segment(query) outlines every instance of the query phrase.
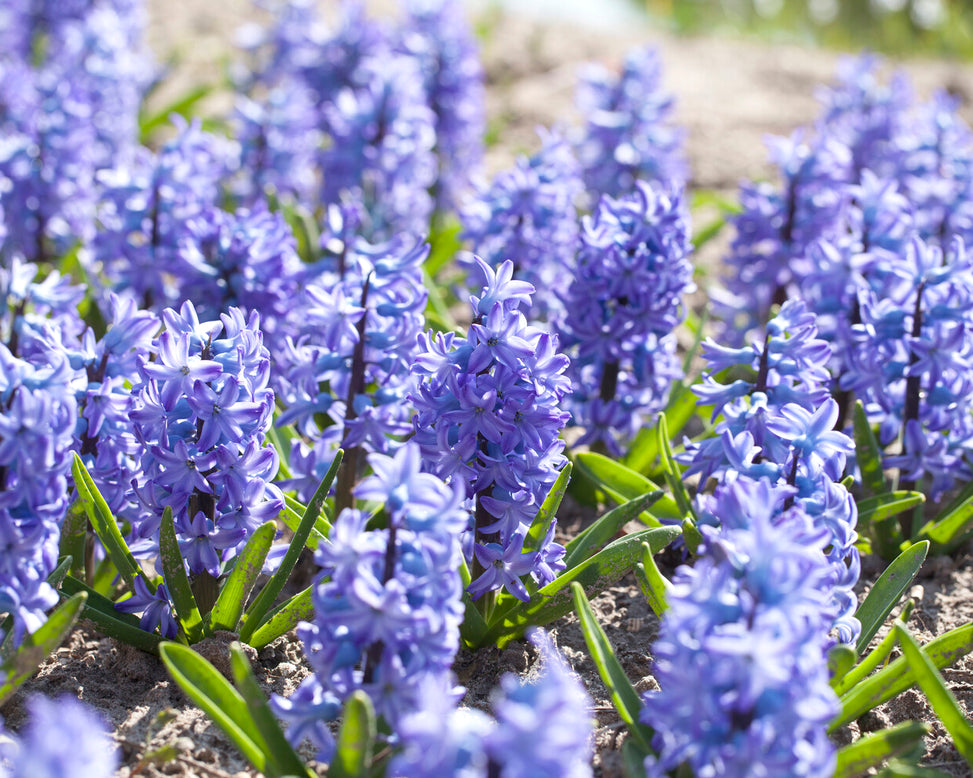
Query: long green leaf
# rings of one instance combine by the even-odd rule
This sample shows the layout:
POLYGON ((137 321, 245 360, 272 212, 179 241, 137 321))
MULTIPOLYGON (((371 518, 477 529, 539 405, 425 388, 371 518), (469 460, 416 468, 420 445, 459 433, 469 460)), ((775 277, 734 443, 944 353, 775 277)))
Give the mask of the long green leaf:
POLYGON ((472 580, 470 571, 464 558, 460 565, 460 574, 463 591, 463 599, 465 611, 463 621, 460 627, 461 638, 466 646, 470 647, 484 645, 483 641, 487 633, 488 626, 482 615, 466 590, 472 580))
POLYGON ((613 703, 622 720, 627 726, 633 740, 645 751, 649 752, 652 735, 652 731, 638 720, 642 705, 641 699, 627 677, 593 611, 581 585, 575 582, 571 587, 572 599, 589 652, 610 695, 613 703))
POLYGON ((668 596, 673 584, 661 573, 655 561, 654 553, 648 544, 643 544, 642 551, 642 557, 635 567, 636 576, 644 595, 656 616, 661 617, 668 607, 668 596))
MULTIPOLYGON (((891 629, 875 648, 862 658, 860 662, 843 677, 839 679, 832 679, 832 688, 840 696, 846 693, 886 661, 896 644, 895 632, 891 629)), ((896 621, 905 625, 911 615, 916 602, 910 598, 904 605, 896 621)))
POLYGON ((184 560, 175 531, 172 510, 167 506, 164 511, 160 526, 159 547, 159 554, 164 577, 167 583, 177 617, 190 643, 198 642, 203 636, 203 621, 193 593, 185 567, 184 560))
MULTIPOLYGON (((285 505, 278 517, 285 525, 295 533, 299 531, 305 513, 307 508, 289 495, 285 495, 285 505)), ((308 539, 305 544, 310 549, 315 550, 326 540, 330 533, 331 525, 324 516, 318 516, 313 523, 308 539)))
POLYGON ((948 512, 940 518, 922 528, 920 535, 942 545, 948 544, 955 538, 963 534, 973 526, 973 496, 948 512))
POLYGON ((314 609, 312 597, 314 585, 303 590, 269 613, 264 620, 253 633, 248 643, 254 648, 259 650, 298 625, 299 622, 311 619, 314 613, 314 609))
POLYGON ((160 647, 160 655, 171 676, 184 692, 217 724, 258 771, 271 775, 272 762, 267 744, 263 739, 242 695, 206 660, 190 648, 176 643, 164 642, 160 647))
POLYGON ((936 714, 950 735, 956 748, 973 769, 973 729, 952 693, 950 692, 936 666, 922 649, 907 628, 899 623, 893 627, 896 632, 905 658, 916 677, 918 684, 923 691, 936 714))
MULTIPOLYGON (((892 698, 917 683, 915 674, 904 658, 900 657, 881 670, 857 684, 840 697, 842 708, 841 713, 830 725, 828 732, 832 732, 892 698)), ((949 631, 929 642, 923 649, 938 670, 951 665, 973 650, 973 622, 949 631)))
POLYGON ((914 751, 917 747, 921 747, 924 739, 933 730, 930 724, 924 722, 906 721, 892 727, 864 736, 840 749, 837 755, 837 762, 834 778, 857 778, 868 774, 869 770, 880 766, 889 759, 914 751))
POLYGON ((104 545, 116 568, 129 587, 133 589, 135 577, 141 576, 151 592, 155 592, 155 584, 145 576, 123 537, 117 523, 108 506, 77 453, 75 451, 72 467, 75 488, 96 533, 104 545))
MULTIPOLYGON (((585 477, 619 504, 623 503, 647 493, 659 490, 659 486, 648 478, 603 455, 593 452, 579 452, 575 458, 575 471, 585 477)), ((653 508, 653 515, 661 519, 672 519, 681 520, 683 516, 678 506, 672 498, 666 495, 656 502, 653 508)))
POLYGON ((91 620, 103 634, 151 654, 158 654, 158 647, 162 640, 158 634, 146 632, 139 627, 139 619, 132 615, 116 610, 112 601, 72 576, 67 576, 60 587, 63 593, 73 596, 83 591, 88 597, 82 614, 83 618, 91 620))
POLYGON ((214 91, 214 85, 201 85, 193 88, 173 100, 162 108, 150 114, 144 114, 139 116, 139 130, 141 142, 147 144, 153 131, 169 122, 172 114, 178 114, 188 119, 193 107, 214 91))
POLYGON ((853 415, 853 426, 856 449, 856 459, 862 474, 863 484, 874 494, 880 494, 887 491, 884 479, 881 450, 867 417, 862 403, 859 399, 855 404, 853 415))
POLYGON ((553 483, 532 522, 525 540, 524 547, 525 551, 536 549, 540 544, 548 528, 560 505, 570 480, 573 466, 569 461, 562 469, 553 483))
MULTIPOLYGON (((648 426, 642 428, 636 435, 622 461, 625 466, 639 473, 661 472, 658 462, 659 457, 658 434, 656 430, 648 426)), ((681 431, 696 412, 696 397, 684 384, 678 383, 673 389, 664 412, 670 435, 677 435, 681 431)))
POLYGON ((695 521, 695 513, 689 495, 682 478, 682 473, 674 459, 670 443, 668 428, 665 415, 660 413, 657 418, 658 424, 657 429, 660 460, 667 484, 680 511, 682 519, 689 518, 695 521))
POLYGON ((329 767, 328 774, 329 778, 362 778, 367 775, 367 768, 371 765, 377 730, 375 713, 370 699, 363 691, 357 690, 346 701, 343 711, 343 721, 337 738, 335 755, 329 767))
POLYGON ((61 645, 73 627, 83 609, 87 596, 82 592, 74 595, 53 611, 48 618, 36 631, 25 636, 19 648, 0 667, 0 707, 25 682, 32 677, 40 665, 56 649, 61 645))
POLYGON ((921 541, 910 546, 897 557, 882 574, 856 612, 856 616, 861 623, 862 629, 856 645, 857 654, 863 654, 871 641, 914 578, 925 559, 929 548, 929 541, 921 541))
POLYGON ((830 682, 833 689, 854 667, 856 662, 857 656, 856 652, 848 646, 844 644, 837 644, 832 646, 828 653, 828 669, 830 678, 830 682))
POLYGON ((313 778, 313 774, 303 763, 287 740, 276 718, 270 708, 266 696, 262 690, 239 643, 234 642, 230 647, 230 658, 234 681, 260 734, 269 747, 267 755, 274 765, 272 774, 291 776, 306 776, 313 778))
POLYGON ((80 500, 75 500, 69 508, 62 523, 59 547, 59 556, 63 558, 70 556, 72 560, 70 573, 78 577, 83 577, 85 564, 85 550, 88 526, 88 516, 84 506, 80 500))
POLYGON ((879 494, 858 501, 857 505, 859 520, 864 526, 885 521, 892 517, 917 506, 925 501, 925 497, 922 493, 911 491, 897 491, 879 494))
POLYGON ((496 643, 500 648, 521 635, 528 626, 545 626, 571 611, 573 605, 568 585, 574 582, 579 582, 590 595, 600 592, 632 570, 641 555, 643 542, 648 543, 655 553, 663 548, 678 536, 680 529, 673 527, 661 527, 646 530, 626 536, 612 543, 571 570, 565 571, 556 579, 536 592, 529 603, 522 603, 516 599, 514 608, 496 613, 482 645, 496 643))
POLYGON ((602 547, 610 541, 626 524, 635 519, 661 497, 664 493, 658 490, 629 501, 607 512, 566 544, 563 560, 567 569, 571 569, 590 555, 593 551, 602 547))
POLYGON ((304 513, 278 568, 260 592, 246 612, 240 632, 241 640, 246 642, 271 607, 274 601, 283 589, 293 570, 301 553, 306 546, 315 523, 323 510, 324 504, 343 457, 343 452, 339 449, 336 453, 331 465, 315 492, 304 513))
POLYGON ((220 630, 237 631, 243 611, 262 569, 277 531, 277 525, 271 521, 263 524, 253 533, 236 560, 233 568, 222 587, 207 621, 207 631, 211 633, 220 630))

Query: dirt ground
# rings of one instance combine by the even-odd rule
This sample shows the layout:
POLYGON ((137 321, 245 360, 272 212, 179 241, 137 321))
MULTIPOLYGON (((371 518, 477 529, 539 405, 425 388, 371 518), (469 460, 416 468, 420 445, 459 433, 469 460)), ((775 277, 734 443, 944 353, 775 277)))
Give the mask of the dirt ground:
MULTIPOLYGON (((573 100, 577 67, 586 60, 617 64, 630 46, 651 43, 660 49, 665 66, 665 81, 677 99, 676 121, 686 128, 693 187, 718 190, 732 197, 740 180, 768 176, 763 140, 766 134, 785 134, 813 120, 817 112, 816 89, 831 78, 841 54, 795 47, 711 38, 675 38, 649 27, 594 31, 557 23, 541 23, 492 12, 488 22, 490 34, 483 52, 489 80, 488 109, 491 121, 502 123, 501 143, 490 151, 489 166, 496 170, 516 153, 536 147, 535 126, 576 122, 573 100)), ((119 776, 198 776, 208 778, 257 775, 211 723, 182 696, 156 659, 101 637, 83 624, 27 686, 25 692, 72 693, 101 710, 114 726, 124 763, 119 776)), ((174 51, 182 58, 175 70, 171 91, 192 80, 217 79, 236 29, 251 16, 250 0, 151 0, 150 43, 161 56, 174 51)), ((911 593, 919 602, 911 623, 918 638, 925 641, 973 618, 973 553, 968 549, 955 556, 928 561, 911 593)), ((631 577, 592 600, 593 605, 632 680, 641 691, 652 687, 650 645, 658 625, 631 577)), ((598 721, 596 773, 606 778, 622 775, 618 750, 624 731, 589 658, 576 619, 570 615, 553 626, 557 644, 591 691, 598 721)), ((526 672, 534 659, 532 648, 515 643, 504 651, 487 650, 459 656, 455 670, 474 702, 485 700, 497 678, 505 671, 526 672)), ((287 694, 306 672, 297 641, 292 636, 281 639, 257 655, 256 668, 269 690, 287 694)), ((921 95, 940 87, 973 96, 973 67, 931 61, 902 62, 921 95)), ((926 763, 954 776, 969 775, 969 770, 936 723, 926 763)), ((933 717, 918 693, 909 692, 879 712, 877 723, 933 717)), ((973 660, 967 658, 944 675, 967 711, 973 703, 973 660)), ((720 243, 716 241, 696 261, 712 268, 719 264, 720 243)), ((18 727, 23 693, 3 713, 13 728, 18 727)), ((206 651, 215 658, 226 646, 217 639, 206 651)))

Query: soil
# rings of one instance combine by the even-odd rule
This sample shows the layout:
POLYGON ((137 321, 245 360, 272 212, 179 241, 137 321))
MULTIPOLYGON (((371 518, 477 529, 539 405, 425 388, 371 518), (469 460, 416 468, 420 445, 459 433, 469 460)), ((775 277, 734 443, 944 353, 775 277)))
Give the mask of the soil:
MULTIPOLYGON (((500 143, 489 150, 489 168, 498 169, 516 154, 537 147, 535 126, 575 123, 573 96, 578 65, 591 60, 616 65, 630 46, 651 43, 662 51, 667 86, 677 98, 676 121, 686 128, 693 187, 715 190, 733 198, 740 179, 769 176, 763 142, 765 134, 787 134, 817 115, 816 89, 831 79, 841 55, 834 52, 740 40, 673 37, 649 26, 610 30, 538 22, 491 10, 481 20, 488 33, 483 51, 488 77, 488 109, 491 122, 502 128, 500 143)), ((31 693, 73 694, 102 712, 112 725, 123 761, 118 776, 198 776, 205 778, 257 775, 209 720, 184 697, 155 658, 98 635, 90 625, 82 623, 2 713, 14 730, 21 724, 23 699, 31 693)), ((251 0, 150 0, 150 43, 162 59, 174 51, 181 57, 158 101, 192 81, 218 79, 237 28, 252 16, 251 0)), ((966 548, 953 556, 928 560, 911 591, 918 603, 910 625, 922 642, 973 619, 973 550, 966 548)), ((594 598, 591 603, 637 690, 653 689, 650 648, 658 624, 631 576, 594 598)), ((591 692, 597 717, 595 774, 610 778, 623 775, 619 751, 625 733, 585 648, 576 617, 568 616, 551 626, 556 642, 591 692)), ((504 650, 488 649, 458 656, 455 672, 467 687, 469 704, 482 705, 502 672, 527 673, 536 657, 531 646, 516 642, 504 650)), ((268 691, 290 694, 307 671, 297 638, 288 634, 254 656, 255 670, 268 691)), ((915 60, 902 63, 922 96, 943 87, 964 95, 973 94, 973 68, 947 62, 915 60)), ((860 731, 909 719, 936 720, 921 695, 911 690, 842 734, 847 739, 860 731)), ((971 774, 940 724, 935 724, 924 763, 957 777, 971 774)), ((973 659, 967 658, 943 674, 965 710, 973 710, 973 659)), ((707 269, 717 269, 723 244, 714 240, 696 260, 707 269)), ((210 659, 225 658, 229 636, 223 635, 200 647, 210 659)), ((874 580, 881 569, 867 569, 863 580, 874 580)), ((221 97, 215 97, 203 110, 219 108, 221 97)))

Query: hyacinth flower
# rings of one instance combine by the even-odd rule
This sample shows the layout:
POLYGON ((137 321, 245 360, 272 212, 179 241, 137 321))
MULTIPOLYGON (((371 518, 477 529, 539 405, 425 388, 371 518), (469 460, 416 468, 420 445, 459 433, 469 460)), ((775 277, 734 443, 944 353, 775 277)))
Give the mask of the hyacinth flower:
POLYGON ((178 312, 168 308, 161 316, 166 329, 153 341, 153 358, 138 357, 139 383, 132 388, 136 399, 131 415, 141 448, 140 473, 134 487, 142 510, 132 525, 131 545, 134 553, 143 557, 157 554, 164 509, 171 509, 177 538, 201 611, 211 608, 216 582, 224 568, 259 526, 275 518, 283 505, 280 491, 270 483, 278 468, 277 453, 263 442, 271 421, 274 399, 269 383, 269 356, 262 342, 258 316, 252 313, 247 320, 239 309, 232 308, 218 320, 200 321, 192 304, 187 301, 178 312))
POLYGON ((687 168, 682 149, 683 133, 670 122, 674 98, 662 88, 662 63, 658 52, 650 47, 630 50, 625 59, 621 73, 613 74, 602 66, 590 65, 580 75, 576 103, 581 114, 586 117, 586 124, 577 145, 577 153, 583 169, 586 186, 593 196, 607 195, 618 197, 634 191, 636 181, 663 182, 686 180, 687 168))
POLYGON ((459 628, 462 618, 459 535, 468 525, 460 488, 450 488, 438 478, 422 471, 419 447, 408 442, 392 457, 375 453, 368 457, 373 473, 356 487, 355 497, 384 505, 385 528, 367 530, 368 515, 354 508, 345 509, 336 518, 327 543, 321 545, 315 558, 322 571, 313 593, 314 618, 297 628, 312 672, 290 698, 274 698, 276 713, 288 723, 288 738, 295 746, 307 737, 321 761, 331 761, 335 741, 327 725, 339 716, 342 704, 357 690, 364 690, 392 731, 397 731, 398 723, 422 705, 427 684, 451 677, 451 666, 459 644, 459 628))
POLYGON ((846 369, 841 378, 841 387, 854 393, 863 403, 870 422, 878 425, 878 443, 887 448, 900 441, 900 451, 886 455, 885 466, 900 470, 900 488, 925 483, 933 500, 939 500, 949 489, 970 479, 969 451, 971 386, 968 354, 973 326, 969 313, 973 295, 973 263, 961 239, 955 239, 947 252, 915 237, 892 271, 881 296, 868 288, 860 293, 861 322, 852 328, 853 342, 849 349, 846 369))
POLYGON ((321 241, 322 255, 293 303, 284 348, 275 357, 275 390, 282 409, 277 425, 293 424, 300 436, 293 441, 288 462, 293 476, 288 482, 304 500, 310 498, 340 447, 346 451, 337 489, 342 508, 350 505, 351 487, 358 478, 365 452, 390 453, 411 429, 411 412, 405 400, 410 386, 409 370, 418 349, 416 339, 423 326, 427 293, 423 283, 422 268, 429 246, 403 236, 384 243, 371 244, 360 235, 356 209, 331 207, 321 241))
POLYGON ((660 778, 684 764, 696 775, 833 776, 836 749, 827 736, 827 727, 840 708, 830 685, 826 656, 828 632, 834 617, 829 598, 832 571, 823 551, 831 541, 829 534, 798 507, 785 507, 792 489, 742 477, 717 489, 713 508, 721 518, 722 528, 701 527, 704 540, 694 567, 682 566, 676 571, 658 639, 653 646, 654 672, 662 691, 646 693, 640 720, 654 729, 652 745, 657 754, 645 760, 646 775, 660 778))
POLYGON ((4 778, 111 778, 118 766, 118 754, 105 723, 97 714, 75 698, 66 695, 56 700, 34 695, 27 701, 28 721, 24 729, 17 735, 7 732, 0 721, 0 775, 4 778))
POLYGON ((439 167, 434 186, 435 208, 440 211, 449 211, 456 207, 482 166, 486 125, 484 73, 475 39, 461 3, 457 0, 409 0, 405 5, 406 16, 399 31, 400 48, 420 63, 428 104, 435 116, 435 149, 439 167))
POLYGON ((556 133, 540 130, 542 147, 530 157, 519 156, 513 167, 498 173, 489 185, 480 185, 475 195, 466 200, 460 214, 463 229, 461 237, 467 241, 473 253, 495 268, 508 259, 514 262, 514 276, 533 285, 536 289, 529 315, 550 327, 564 318, 570 275, 564 271, 573 264, 578 247, 579 222, 576 205, 583 186, 577 161, 569 144, 556 133))
POLYGON ((632 194, 617 200, 604 196, 592 216, 584 219, 576 264, 565 304, 567 314, 559 331, 562 347, 571 358, 570 377, 575 391, 568 403, 574 424, 585 428, 579 444, 600 444, 616 455, 650 415, 664 408, 672 382, 681 377, 681 366, 676 357, 673 331, 684 317, 683 296, 693 290, 688 219, 679 191, 668 191, 640 182, 632 194))
MULTIPOLYGON (((838 639, 844 643, 856 639, 861 627, 854 615, 858 605, 854 589, 860 573, 856 505, 846 487, 839 483, 855 447, 849 437, 834 429, 840 408, 829 392, 831 349, 818 335, 814 316, 801 301, 788 301, 768 324, 764 339, 738 349, 720 346, 708 340, 702 352, 708 364, 702 384, 693 388, 703 405, 713 405, 713 418, 722 417, 715 427, 715 436, 698 443, 687 443, 682 460, 689 465, 685 476, 700 475, 701 491, 711 478, 724 483, 743 477, 768 479, 772 483, 796 488, 789 500, 800 507, 830 538, 827 556, 833 571, 831 593, 838 639), (716 375, 729 368, 750 373, 724 385, 716 380, 716 375)), ((707 521, 721 522, 721 515, 704 494, 699 503, 707 521)))
POLYGON ((742 211, 733 221, 736 233, 726 260, 730 274, 725 280, 726 292, 717 297, 717 312, 728 326, 724 337, 739 342, 747 332, 759 328, 766 320, 773 305, 782 303, 792 295, 791 287, 800 282, 792 262, 793 258, 801 257, 813 241, 839 234, 840 217, 848 196, 844 187, 849 177, 850 154, 846 145, 827 136, 805 139, 805 132, 797 131, 789 138, 768 139, 771 160, 780 173, 780 187, 767 182, 743 184, 740 195, 742 211))
POLYGON ((103 275, 113 292, 133 294, 142 306, 158 311, 168 306, 179 306, 185 298, 182 292, 184 265, 181 254, 187 235, 187 224, 213 209, 220 195, 221 180, 233 168, 236 151, 228 142, 202 130, 199 122, 187 123, 178 116, 174 118, 176 134, 157 154, 143 148, 136 151, 130 163, 100 173, 101 196, 98 205, 98 231, 92 243, 92 275, 103 275))
POLYGON ((556 337, 529 325, 519 308, 528 304, 534 288, 526 282, 512 280, 513 263, 507 260, 494 272, 485 262, 475 258, 485 283, 479 296, 470 297, 475 316, 466 339, 452 334, 422 335, 413 370, 418 385, 409 398, 416 408, 414 440, 420 445, 427 468, 448 481, 463 484, 466 497, 473 501, 475 518, 472 569, 474 578, 468 590, 475 600, 487 592, 503 588, 524 602, 531 596, 521 579, 529 574, 541 586, 552 581, 562 564, 563 547, 552 541, 554 522, 538 548, 524 548, 527 530, 566 459, 559 433, 568 418, 558 405, 571 386, 565 375, 569 360, 558 352, 556 337))
POLYGON ((455 690, 447 683, 429 683, 425 688, 420 709, 402 719, 398 728, 402 752, 393 758, 388 774, 401 778, 424 778, 435 775, 445 778, 581 778, 592 775, 592 702, 577 676, 573 674, 547 634, 536 628, 528 637, 539 651, 543 665, 538 676, 526 682, 512 674, 505 674, 491 698, 492 716, 481 710, 457 707, 455 690))

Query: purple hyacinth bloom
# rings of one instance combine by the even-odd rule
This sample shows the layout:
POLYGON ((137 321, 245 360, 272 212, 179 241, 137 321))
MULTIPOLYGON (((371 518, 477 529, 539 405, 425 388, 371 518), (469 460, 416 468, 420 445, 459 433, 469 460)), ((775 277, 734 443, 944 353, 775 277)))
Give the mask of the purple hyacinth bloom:
POLYGON ((158 534, 163 508, 171 507, 178 537, 191 574, 220 575, 221 565, 235 554, 259 525, 273 518, 283 505, 279 490, 270 483, 277 470, 276 454, 264 444, 274 405, 274 393, 269 387, 269 355, 263 344, 256 313, 245 319, 240 309, 232 308, 218 320, 200 321, 192 304, 186 301, 179 312, 168 309, 162 314, 166 327, 153 344, 153 359, 142 357, 137 361, 141 381, 134 387, 135 405, 131 413, 140 450, 140 472, 134 487, 142 508, 133 524, 133 552, 146 555, 157 553, 158 534))
POLYGON ((616 75, 599 66, 591 65, 581 74, 576 103, 582 115, 586 117, 586 126, 577 147, 587 187, 595 198, 601 195, 619 197, 634 191, 636 181, 660 182, 685 181, 687 171, 682 149, 682 132, 669 123, 674 99, 661 87, 662 65, 658 52, 651 48, 636 48, 627 54, 621 72, 616 75))
POLYGON ((828 725, 840 707, 830 686, 826 659, 827 637, 833 618, 828 592, 834 574, 823 552, 830 539, 801 509, 780 510, 789 490, 742 478, 717 490, 714 509, 724 522, 721 530, 703 526, 704 542, 695 566, 678 568, 659 636, 654 645, 655 674, 662 690, 645 695, 641 720, 654 729, 653 746, 658 754, 645 760, 647 775, 661 777, 684 763, 697 775, 832 776, 836 749, 827 736, 828 725))
POLYGON ((115 604, 115 610, 126 613, 140 613, 139 627, 146 632, 153 632, 157 630, 164 638, 172 640, 176 638, 179 629, 173 611, 173 607, 168 589, 165 584, 159 584, 154 593, 150 591, 142 575, 135 577, 132 596, 115 604))
POLYGON ((671 384, 682 375, 675 353, 674 329, 684 316, 683 296, 693 290, 688 220, 679 193, 639 182, 632 194, 617 200, 604 196, 592 216, 584 220, 581 242, 565 307, 568 312, 559 330, 562 346, 572 359, 570 374, 575 392, 569 403, 573 424, 586 428, 580 443, 602 443, 616 455, 650 415, 664 408, 671 384))
POLYGON ((443 478, 462 485, 466 496, 475 502, 475 544, 470 562, 476 577, 469 590, 475 597, 502 587, 524 600, 530 599, 521 577, 529 573, 540 586, 550 582, 554 571, 563 568, 561 545, 551 542, 540 548, 523 548, 528 527, 564 462, 563 443, 558 436, 568 416, 557 407, 570 386, 564 375, 569 361, 556 350, 556 338, 530 325, 518 308, 530 298, 531 285, 512 279, 513 263, 507 260, 494 272, 483 260, 475 259, 486 283, 480 294, 470 297, 475 316, 467 338, 426 336, 419 341, 424 348, 412 366, 417 383, 409 398, 416 408, 414 440, 420 445, 427 469, 443 478))
POLYGON ((360 499, 382 500, 389 523, 386 529, 366 530, 366 518, 359 510, 344 509, 335 520, 328 542, 320 547, 316 558, 323 575, 314 588, 314 620, 298 627, 313 672, 290 700, 276 703, 291 725, 287 734, 295 744, 310 736, 322 759, 328 760, 334 742, 320 731, 317 723, 332 721, 339 713, 339 704, 358 688, 369 694, 382 718, 392 727, 419 707, 425 686, 448 674, 459 643, 459 626, 462 619, 459 533, 467 526, 467 515, 461 504, 462 493, 429 474, 420 472, 421 461, 416 444, 406 443, 393 458, 375 453, 368 458, 376 473, 362 481, 356 496, 360 499))
POLYGON ((473 253, 495 268, 508 258, 513 262, 515 275, 537 289, 530 314, 540 322, 550 322, 563 318, 566 295, 571 276, 564 270, 573 263, 578 246, 579 221, 576 206, 583 186, 579 166, 569 145, 558 134, 541 131, 542 148, 529 157, 519 156, 513 166, 497 174, 489 185, 480 185, 475 195, 467 199, 461 212, 464 239, 468 241, 473 253))
POLYGON ((408 0, 405 5, 406 15, 400 30, 401 48, 419 62, 429 106, 435 117, 435 147, 439 168, 434 189, 437 210, 452 211, 482 166, 486 125, 484 74, 476 42, 461 2, 457 0, 408 0))
POLYGON ((109 778, 115 773, 119 759, 106 724, 99 715, 76 699, 66 695, 55 700, 33 695, 27 702, 28 723, 18 736, 5 732, 1 725, 0 772, 5 778, 109 778))

